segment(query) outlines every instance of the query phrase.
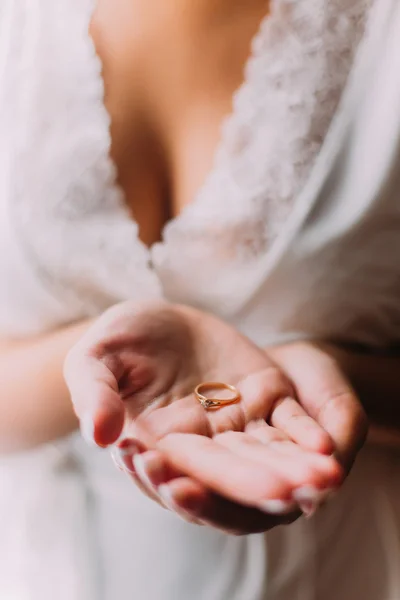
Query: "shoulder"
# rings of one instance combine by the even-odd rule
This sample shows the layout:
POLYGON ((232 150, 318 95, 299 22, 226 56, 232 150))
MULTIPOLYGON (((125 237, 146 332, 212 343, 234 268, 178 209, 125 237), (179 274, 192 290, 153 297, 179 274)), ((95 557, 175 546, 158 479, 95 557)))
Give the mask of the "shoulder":
MULTIPOLYGON (((88 34, 93 4, 93 0, 0 0, 0 297, 0 329, 3 333, 34 332, 75 315, 79 312, 71 300, 66 301, 54 295, 46 267, 57 256, 60 242, 52 232, 55 222, 68 221, 74 208, 70 201, 72 188, 76 190, 77 201, 99 193, 98 187, 91 191, 90 181, 80 175, 94 165, 101 149, 106 153, 109 143, 106 117, 102 110, 102 88, 99 76, 99 69, 88 34)), ((104 191, 104 179, 98 183, 104 191)))

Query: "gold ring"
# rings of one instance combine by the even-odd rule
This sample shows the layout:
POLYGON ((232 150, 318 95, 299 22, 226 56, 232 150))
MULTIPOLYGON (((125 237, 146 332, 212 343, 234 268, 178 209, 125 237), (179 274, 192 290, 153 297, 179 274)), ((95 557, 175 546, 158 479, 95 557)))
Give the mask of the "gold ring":
POLYGON ((234 404, 240 401, 240 394, 234 386, 228 384, 216 382, 206 382, 200 384, 195 388, 194 393, 196 398, 202 405, 206 409, 215 409, 234 404), (221 390, 230 392, 230 397, 224 398, 210 397, 206 392, 212 392, 216 390, 221 390))

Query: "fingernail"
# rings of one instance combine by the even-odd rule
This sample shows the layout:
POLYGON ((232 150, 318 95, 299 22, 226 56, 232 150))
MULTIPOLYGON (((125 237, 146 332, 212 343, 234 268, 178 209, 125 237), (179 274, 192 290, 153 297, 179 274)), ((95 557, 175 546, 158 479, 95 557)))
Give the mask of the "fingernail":
POLYGON ((94 439, 94 423, 93 419, 91 415, 85 415, 80 421, 80 427, 81 433, 83 438, 89 446, 93 447, 97 446, 94 439))
POLYGON ((175 510, 176 508, 176 504, 174 500, 173 499, 171 491, 168 485, 164 484, 158 487, 158 493, 163 501, 166 507, 172 509, 170 510, 175 510))
POLYGON ((173 497, 170 489, 167 484, 163 484, 158 487, 157 491, 166 508, 175 513, 185 521, 189 523, 198 525, 202 526, 204 524, 196 518, 191 512, 184 509, 176 503, 173 497))
POLYGON ((125 471, 125 467, 122 463, 120 455, 117 448, 113 447, 112 447, 110 451, 110 455, 117 469, 123 472, 125 471))
POLYGON ((319 504, 317 502, 310 500, 302 500, 304 501, 299 501, 299 507, 302 512, 307 519, 309 519, 316 513, 318 508, 319 508, 319 504))
POLYGON ((285 515, 295 511, 296 509, 296 504, 292 501, 286 501, 278 499, 271 500, 267 500, 259 503, 258 508, 264 512, 268 514, 275 515, 285 515))
POLYGON ((133 455, 133 464, 136 475, 145 486, 152 490, 156 490, 156 486, 152 482, 148 474, 145 462, 143 458, 140 454, 133 455))
POLYGON ((298 502, 303 500, 316 502, 318 504, 329 496, 334 490, 330 488, 321 490, 313 486, 304 486, 294 490, 293 495, 294 500, 298 502))
POLYGON ((131 474, 135 474, 136 470, 134 464, 134 458, 141 450, 138 444, 133 440, 124 440, 121 444, 112 448, 111 453, 112 458, 118 469, 124 472, 127 472, 131 474))
POLYGON ((332 489, 319 490, 313 486, 304 486, 293 491, 293 498, 298 504, 300 508, 306 517, 311 518, 315 513, 321 504, 329 498, 336 491, 332 489))

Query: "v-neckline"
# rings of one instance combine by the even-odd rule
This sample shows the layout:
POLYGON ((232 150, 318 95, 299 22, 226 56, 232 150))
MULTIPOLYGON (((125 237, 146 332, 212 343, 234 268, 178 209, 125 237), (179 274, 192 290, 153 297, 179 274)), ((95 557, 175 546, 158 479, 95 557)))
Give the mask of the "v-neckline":
MULTIPOLYGON (((259 235, 268 218, 266 206, 273 198, 273 172, 269 172, 268 160, 272 159, 270 133, 278 133, 285 140, 285 130, 274 128, 277 117, 286 119, 293 101, 306 101, 304 94, 308 84, 299 89, 293 69, 302 65, 304 52, 313 51, 318 58, 320 50, 310 26, 324 14, 324 0, 314 0, 310 21, 306 19, 308 3, 297 0, 274 0, 253 41, 244 80, 235 95, 233 109, 225 120, 224 131, 215 151, 214 165, 192 200, 178 216, 167 222, 163 229, 163 241, 148 247, 139 239, 137 223, 131 218, 116 180, 116 170, 110 155, 109 116, 104 105, 104 89, 101 67, 89 30, 96 0, 63 0, 57 9, 51 3, 41 8, 30 36, 35 76, 28 86, 29 111, 26 115, 38 136, 43 124, 43 144, 37 145, 37 135, 32 135, 20 158, 27 171, 10 199, 14 229, 28 262, 45 288, 57 301, 57 309, 68 306, 68 315, 94 315, 120 300, 164 297, 233 315, 279 264, 317 201, 310 189, 334 157, 338 137, 346 134, 342 102, 315 164, 295 192, 289 215, 272 244, 253 248, 242 232, 259 235), (49 148, 54 150, 55 175, 49 172, 49 148), (296 84, 288 89, 282 76, 296 84), (55 54, 48 57, 48 48, 53 45, 55 54), (42 202, 27 202, 36 195, 42 202), (266 169, 267 180, 258 177, 266 169), (55 93, 45 95, 52 85, 55 93), (39 77, 43 77, 43 85, 38 86, 39 77), (71 52, 70 41, 76 39, 71 52), (58 128, 49 127, 54 121, 58 128)), ((316 64, 310 63, 305 74, 311 76, 316 64)), ((278 152, 279 163, 274 168, 281 168, 283 154, 278 152)), ((352 0, 354 7, 363 0, 352 0)), ((14 85, 13 71, 8 74, 14 85)))
MULTIPOLYGON (((135 217, 134 211, 129 210, 126 194, 122 187, 118 182, 118 168, 111 155, 111 117, 105 103, 105 85, 101 68, 100 75, 103 92, 103 106, 108 118, 109 151, 107 158, 111 166, 111 170, 115 175, 114 181, 112 185, 116 193, 120 198, 126 210, 128 217, 136 227, 137 242, 146 256, 148 267, 153 270, 153 256, 155 251, 167 245, 166 238, 168 231, 183 219, 199 202, 204 192, 218 167, 218 157, 221 153, 225 145, 224 131, 229 123, 236 115, 235 98, 239 95, 250 85, 247 74, 252 61, 256 59, 260 50, 258 41, 267 22, 273 19, 273 12, 276 1, 272 0, 267 4, 266 13, 260 22, 256 32, 250 43, 250 52, 244 64, 242 82, 234 92, 232 96, 232 108, 223 118, 220 127, 219 138, 213 153, 212 164, 203 181, 191 199, 178 214, 168 219, 161 228, 159 240, 148 245, 140 238, 139 227, 135 217)), ((90 40, 100 65, 103 67, 103 63, 96 49, 93 39, 89 33, 90 40)), ((95 6, 98 0, 93 0, 95 6)))
MULTIPOLYGON (((192 272, 203 255, 199 251, 201 244, 216 248, 225 236, 221 231, 227 226, 227 244, 231 238, 230 223, 235 229, 239 224, 256 220, 262 228, 265 212, 256 211, 257 201, 270 202, 268 187, 257 177, 264 171, 261 148, 270 119, 268 97, 264 103, 259 96, 269 84, 273 87, 275 102, 279 93, 280 62, 275 68, 274 62, 286 48, 286 42, 290 41, 290 52, 297 52, 308 43, 307 26, 301 26, 302 36, 294 36, 293 26, 295 19, 304 24, 305 4, 299 0, 273 0, 251 43, 251 50, 245 65, 244 79, 233 96, 233 108, 223 120, 220 139, 214 153, 213 165, 193 198, 177 216, 167 221, 163 227, 161 240, 148 246, 140 239, 138 224, 128 209, 124 193, 117 181, 117 170, 111 155, 110 117, 104 103, 104 82, 102 77, 101 64, 88 29, 87 38, 90 42, 90 53, 98 64, 90 64, 96 75, 96 100, 99 104, 97 118, 102 123, 101 138, 101 162, 107 187, 103 196, 104 202, 102 209, 110 215, 110 206, 113 210, 113 217, 126 237, 110 237, 106 224, 98 234, 98 252, 104 259, 107 246, 122 248, 123 243, 129 243, 130 254, 140 287, 159 297, 168 294, 166 283, 169 279, 177 287, 179 278, 183 277, 187 285, 183 261, 192 272), (241 181, 244 169, 251 170, 255 169, 249 180, 241 181), (218 242, 212 237, 216 226, 218 242), (245 198, 249 200, 248 205, 242 206, 245 198), (191 243, 187 246, 183 245, 186 240, 191 243)), ((258 265, 275 263, 283 252, 291 232, 298 222, 298 216, 310 210, 305 192, 315 170, 315 164, 302 184, 303 194, 296 193, 290 213, 270 246, 260 250, 258 265)), ((245 248, 225 248, 223 252, 233 257, 245 248)), ((289 64, 285 76, 292 77, 289 64)), ((315 45, 311 39, 311 51, 315 52, 315 45)), ((87 0, 93 6, 97 0, 87 0)))

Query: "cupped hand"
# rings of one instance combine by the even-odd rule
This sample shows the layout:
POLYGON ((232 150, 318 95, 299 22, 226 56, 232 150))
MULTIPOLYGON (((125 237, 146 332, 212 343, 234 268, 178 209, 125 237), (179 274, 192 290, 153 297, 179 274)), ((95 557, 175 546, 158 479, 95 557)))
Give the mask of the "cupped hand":
MULTIPOLYGON (((312 342, 296 342, 269 349, 267 353, 293 383, 298 401, 307 413, 330 435, 335 447, 335 456, 348 474, 356 458, 366 439, 368 430, 368 421, 364 410, 351 384, 344 373, 346 369, 345 356, 341 348, 332 344, 312 342)), ((279 427, 279 421, 275 413, 274 423, 279 427)))
POLYGON ((331 438, 317 422, 311 418, 296 400, 296 391, 290 380, 267 355, 235 330, 215 317, 193 309, 161 303, 145 306, 125 302, 107 311, 73 349, 66 360, 65 374, 75 408, 84 430, 98 445, 109 446, 118 441, 117 461, 150 496, 196 521, 209 523, 227 530, 242 533, 264 530, 293 518, 299 505, 305 510, 310 506, 310 491, 322 497, 341 483, 343 472, 337 461, 330 455, 334 449, 331 438), (193 389, 201 381, 220 381, 235 385, 241 393, 241 402, 215 411, 206 411, 193 396, 193 389))

